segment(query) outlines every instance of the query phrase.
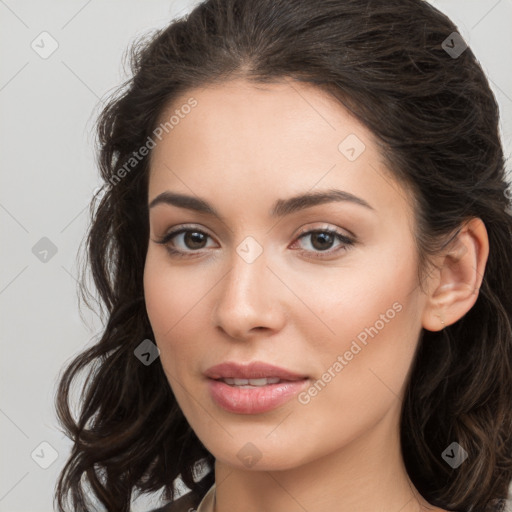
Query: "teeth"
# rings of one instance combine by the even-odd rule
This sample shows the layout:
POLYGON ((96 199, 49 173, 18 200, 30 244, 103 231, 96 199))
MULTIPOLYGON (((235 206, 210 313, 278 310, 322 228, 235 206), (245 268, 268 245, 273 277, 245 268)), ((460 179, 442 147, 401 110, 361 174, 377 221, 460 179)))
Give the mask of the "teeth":
POLYGON ((264 386, 270 384, 274 384, 280 382, 280 378, 269 378, 247 379, 230 378, 220 379, 226 383, 226 384, 230 385, 247 387, 252 386, 264 386))

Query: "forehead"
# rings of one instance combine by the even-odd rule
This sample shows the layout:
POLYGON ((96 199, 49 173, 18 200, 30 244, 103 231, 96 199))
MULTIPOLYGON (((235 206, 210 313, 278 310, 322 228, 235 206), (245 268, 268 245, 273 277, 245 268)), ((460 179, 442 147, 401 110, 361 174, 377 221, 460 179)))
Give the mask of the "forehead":
POLYGON ((349 114, 339 101, 323 90, 311 84, 287 79, 274 83, 258 84, 241 80, 235 80, 189 90, 178 97, 160 115, 160 124, 174 117, 174 124, 167 132, 171 131, 178 137, 187 137, 194 136, 204 142, 212 141, 219 143, 235 136, 238 140, 245 136, 249 136, 256 141, 260 140, 282 146, 289 140, 306 139, 312 143, 321 138, 334 143, 334 149, 337 150, 336 140, 348 130, 358 133, 362 139, 373 138, 372 134, 354 117, 349 114), (183 109, 189 111, 178 119, 174 114, 183 109), (193 99, 197 104, 192 110, 187 105, 193 99))
POLYGON ((374 136, 367 128, 347 111, 338 100, 314 85, 287 79, 277 83, 256 84, 238 80, 188 90, 177 98, 161 113, 160 124, 174 116, 173 123, 165 129, 151 156, 149 198, 167 189, 188 193, 192 190, 201 196, 245 197, 248 201, 256 194, 273 199, 317 188, 339 188, 386 206, 397 206, 397 196, 406 197, 385 166, 374 136), (190 104, 195 104, 194 108, 184 108, 190 104))
POLYGON ((179 96, 161 113, 158 126, 162 135, 152 152, 152 171, 163 162, 185 165, 191 170, 195 161, 207 162, 216 167, 231 168, 241 157, 245 164, 239 166, 239 172, 249 166, 250 160, 257 159, 261 171, 267 160, 272 159, 274 169, 282 167, 285 162, 292 166, 297 159, 314 164, 330 160, 334 164, 341 155, 338 146, 340 141, 348 135, 356 135, 366 143, 365 151, 374 149, 367 144, 372 136, 358 121, 347 113, 336 100, 320 89, 310 84, 288 81, 269 84, 253 84, 240 79, 189 90, 179 96), (196 104, 193 108, 187 107, 189 103, 196 104))

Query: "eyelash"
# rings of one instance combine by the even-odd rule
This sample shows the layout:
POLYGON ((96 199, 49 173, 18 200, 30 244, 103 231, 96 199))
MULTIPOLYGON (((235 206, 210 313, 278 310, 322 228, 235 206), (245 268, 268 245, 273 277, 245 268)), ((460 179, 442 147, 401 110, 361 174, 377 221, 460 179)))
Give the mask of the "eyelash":
MULTIPOLYGON (((326 233, 335 237, 342 244, 333 250, 317 251, 299 250, 303 254, 307 254, 307 257, 318 258, 323 258, 327 255, 330 256, 339 252, 349 250, 355 244, 355 240, 334 229, 318 228, 308 230, 304 230, 299 233, 294 244, 299 240, 308 236, 320 233, 326 233)), ((210 238, 212 238, 209 234, 199 229, 192 227, 180 227, 180 228, 170 232, 160 239, 154 242, 165 246, 170 255, 177 258, 190 257, 196 257, 192 254, 200 255, 200 250, 194 250, 184 251, 175 249, 169 245, 170 241, 179 234, 191 232, 203 234, 210 238)))

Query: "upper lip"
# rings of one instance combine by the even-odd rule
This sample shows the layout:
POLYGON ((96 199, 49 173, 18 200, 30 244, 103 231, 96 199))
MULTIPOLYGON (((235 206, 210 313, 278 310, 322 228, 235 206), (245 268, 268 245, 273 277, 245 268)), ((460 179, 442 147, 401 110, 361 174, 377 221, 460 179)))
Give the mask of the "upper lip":
POLYGON ((227 378, 254 379, 263 378, 278 378, 282 380, 293 381, 305 379, 307 376, 295 373, 283 368, 262 362, 257 361, 246 364, 241 364, 234 362, 225 362, 211 367, 203 373, 208 377, 217 380, 227 378))

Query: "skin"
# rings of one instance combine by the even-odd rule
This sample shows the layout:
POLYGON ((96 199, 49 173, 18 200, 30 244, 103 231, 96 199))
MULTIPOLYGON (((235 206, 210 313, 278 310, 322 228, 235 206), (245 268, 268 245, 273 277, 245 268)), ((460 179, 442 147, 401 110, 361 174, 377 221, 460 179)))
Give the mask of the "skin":
POLYGON ((384 165, 374 136, 333 99, 316 87, 287 80, 263 86, 237 80, 189 91, 170 105, 162 120, 193 96, 199 104, 159 141, 151 156, 148 204, 165 190, 202 198, 217 210, 222 218, 163 203, 150 208, 150 238, 144 277, 147 309, 165 373, 183 413, 201 441, 215 457, 216 512, 236 511, 243 502, 245 512, 318 512, 328 510, 343 512, 443 510, 430 505, 419 495, 406 474, 399 445, 399 416, 406 380, 422 329, 439 330, 461 318, 475 303, 488 254, 487 231, 479 218, 466 223, 453 246, 438 257, 423 288, 419 287, 412 206, 408 192, 398 185, 384 165), (294 398, 275 410, 251 416, 224 411, 211 399, 203 371, 223 361, 264 361, 307 376, 315 383, 351 345, 353 340, 397 303, 402 307, 307 405, 294 398), (302 193, 328 189, 344 190, 366 201, 372 209, 350 202, 326 202, 275 219, 269 213, 275 201, 302 193), (179 235, 167 244, 186 253, 177 259, 158 240, 172 229, 186 224, 207 233, 201 247, 179 235), (301 238, 301 230, 332 229, 357 240, 348 247, 335 238, 324 252, 312 234, 301 238), (352 162, 337 147, 351 133, 364 143, 365 150, 352 162), (264 251, 250 264, 237 253, 237 248, 248 235, 254 238, 264 251), (236 455, 249 442, 260 458, 250 468, 236 455))

